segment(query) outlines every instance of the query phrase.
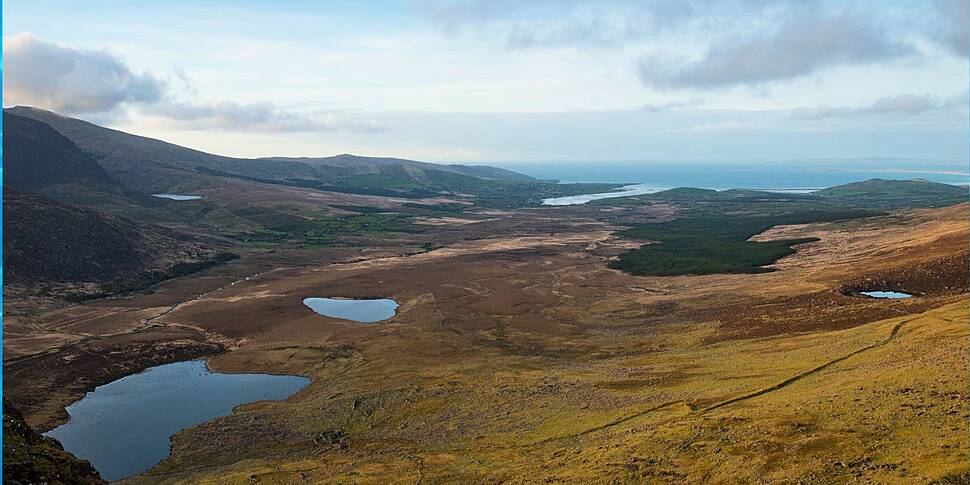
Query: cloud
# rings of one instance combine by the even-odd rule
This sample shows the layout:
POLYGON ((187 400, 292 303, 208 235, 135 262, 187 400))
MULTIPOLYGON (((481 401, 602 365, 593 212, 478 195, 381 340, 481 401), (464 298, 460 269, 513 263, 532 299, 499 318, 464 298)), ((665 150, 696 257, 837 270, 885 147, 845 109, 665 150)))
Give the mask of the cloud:
POLYGON ((160 100, 166 88, 165 83, 149 73, 134 73, 121 57, 102 51, 65 47, 40 40, 29 34, 20 34, 4 39, 3 46, 4 67, 3 86, 3 104, 23 104, 45 107, 56 111, 73 114, 84 113, 102 113, 112 111, 124 103, 150 103, 160 100))
POLYGON ((902 94, 880 98, 868 105, 857 107, 820 106, 813 108, 800 108, 792 111, 792 118, 806 120, 821 120, 835 118, 845 118, 865 116, 877 116, 901 118, 918 116, 930 112, 959 109, 967 106, 967 94, 945 98, 929 94, 902 94))
POLYGON ((943 21, 944 25, 937 37, 942 44, 961 57, 967 58, 970 54, 970 0, 937 0, 937 7, 938 11, 943 21))
POLYGON ((701 59, 672 66, 663 60, 653 56, 642 57, 639 61, 639 76, 646 85, 673 89, 692 88, 706 89, 748 85, 758 86, 770 82, 802 77, 832 66, 852 64, 862 64, 895 59, 913 54, 915 50, 910 46, 891 39, 886 31, 845 14, 823 17, 808 15, 798 19, 791 19, 772 35, 751 39, 737 39, 719 42, 705 53, 701 59))
MULTIPOLYGON (((652 1, 612 0, 537 0, 529 2, 502 0, 411 0, 412 9, 452 36, 471 31, 504 43, 505 48, 516 50, 550 48, 620 48, 655 49, 635 61, 640 78, 648 86, 672 89, 690 88, 707 89, 746 85, 759 85, 811 75, 829 67, 888 61, 918 53, 909 41, 927 36, 926 32, 913 32, 914 25, 900 20, 898 10, 815 0, 656 0, 652 1), (712 46, 696 60, 684 56, 699 47, 691 44, 693 39, 705 39, 712 46)), ((968 0, 936 0, 952 24, 946 30, 948 44, 966 46, 966 26, 959 9, 965 9, 968 0)))
POLYGON ((169 84, 150 73, 136 73, 119 57, 107 51, 66 47, 41 40, 29 34, 19 34, 4 39, 3 54, 6 65, 3 82, 3 101, 5 105, 23 104, 102 121, 127 119, 129 109, 151 118, 158 118, 171 126, 183 129, 215 129, 231 131, 299 132, 304 131, 342 131, 365 133, 384 131, 384 127, 374 120, 350 120, 333 113, 298 113, 281 108, 270 102, 241 103, 233 101, 201 102, 179 98, 179 94, 194 99, 196 90, 189 76, 180 69, 176 69, 169 84))
POLYGON ((207 103, 177 102, 165 102, 149 108, 145 114, 164 118, 173 126, 184 129, 214 129, 230 131, 289 132, 330 131, 347 131, 361 133, 386 131, 386 128, 374 120, 345 120, 332 113, 313 115, 306 115, 285 110, 269 102, 238 103, 233 101, 220 101, 207 103))
POLYGON ((688 99, 656 104, 646 104, 641 107, 641 110, 653 113, 671 110, 697 107, 703 104, 705 100, 699 97, 694 97, 688 99))

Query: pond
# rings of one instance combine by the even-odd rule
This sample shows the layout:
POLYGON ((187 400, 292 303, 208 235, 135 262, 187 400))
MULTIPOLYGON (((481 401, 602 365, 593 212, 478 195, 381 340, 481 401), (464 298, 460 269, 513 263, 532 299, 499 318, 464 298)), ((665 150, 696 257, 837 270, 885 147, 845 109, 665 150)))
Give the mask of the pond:
POLYGON ((897 299, 910 298, 914 295, 906 293, 893 291, 864 291, 859 293, 869 297, 875 298, 886 299, 897 299))
POLYGON ((336 298, 305 298, 303 303, 318 314, 334 318, 349 320, 361 323, 372 323, 385 320, 394 316, 399 305, 394 299, 358 299, 336 298))
POLYGON ((67 407, 70 421, 44 434, 60 441, 64 448, 79 458, 89 460, 105 480, 113 481, 145 471, 169 455, 170 437, 181 430, 231 413, 235 406, 253 401, 286 399, 309 383, 309 379, 300 376, 255 374, 224 374, 211 372, 204 361, 194 360, 157 366, 98 387, 83 398, 67 407))
POLYGON ((170 194, 162 193, 157 194, 150 194, 155 197, 162 198, 179 201, 183 201, 201 199, 203 196, 189 195, 170 194))

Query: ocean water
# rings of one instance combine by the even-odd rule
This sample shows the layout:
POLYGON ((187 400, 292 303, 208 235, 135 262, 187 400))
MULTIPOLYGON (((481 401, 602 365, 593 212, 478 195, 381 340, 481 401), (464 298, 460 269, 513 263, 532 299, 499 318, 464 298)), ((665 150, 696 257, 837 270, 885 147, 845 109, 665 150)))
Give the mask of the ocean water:
POLYGON ((628 162, 525 162, 489 163, 542 179, 552 179, 564 182, 588 182, 638 184, 655 189, 661 189, 687 186, 722 190, 736 188, 794 191, 817 189, 874 178, 893 179, 925 179, 937 182, 959 185, 970 183, 970 176, 967 162, 884 159, 867 159, 863 160, 829 160, 773 162, 728 161, 682 162, 660 161, 628 162))

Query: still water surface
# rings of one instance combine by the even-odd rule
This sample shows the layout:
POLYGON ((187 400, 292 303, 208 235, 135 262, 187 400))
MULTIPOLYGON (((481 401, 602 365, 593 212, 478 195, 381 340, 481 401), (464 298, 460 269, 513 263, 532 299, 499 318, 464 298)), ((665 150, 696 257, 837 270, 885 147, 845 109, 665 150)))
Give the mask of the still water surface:
POLYGON ((98 387, 83 398, 67 407, 70 421, 44 434, 60 441, 66 450, 83 459, 89 460, 105 480, 113 481, 145 471, 169 455, 169 438, 178 431, 229 414, 235 406, 253 401, 285 399, 308 384, 310 380, 301 376, 256 374, 224 374, 211 372, 204 361, 196 360, 157 366, 98 387))
POLYGON ((399 305, 394 299, 355 299, 333 298, 306 298, 302 302, 316 313, 329 317, 355 321, 361 323, 372 323, 388 319, 394 316, 399 305))
POLYGON ((570 196, 542 199, 542 205, 558 206, 584 204, 594 200, 598 200, 607 198, 624 197, 654 193, 665 189, 645 186, 637 184, 624 186, 612 192, 585 194, 570 196))
POLYGON ((162 193, 158 194, 150 194, 155 197, 168 199, 172 200, 181 201, 201 199, 201 196, 191 195, 185 195, 173 194, 162 193))
POLYGON ((909 298, 913 296, 913 295, 907 293, 891 291, 865 291, 863 292, 859 292, 863 295, 875 298, 892 299, 896 299, 909 298))

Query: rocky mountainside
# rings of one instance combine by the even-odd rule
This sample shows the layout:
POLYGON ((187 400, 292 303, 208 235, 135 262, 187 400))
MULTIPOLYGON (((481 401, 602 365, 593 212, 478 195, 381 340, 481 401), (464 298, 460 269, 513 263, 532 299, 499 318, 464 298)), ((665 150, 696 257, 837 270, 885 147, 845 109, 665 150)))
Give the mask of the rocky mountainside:
POLYGON ((78 459, 66 451, 56 440, 40 435, 27 424, 20 412, 4 398, 3 405, 3 482, 10 484, 107 484, 88 461, 78 459))

